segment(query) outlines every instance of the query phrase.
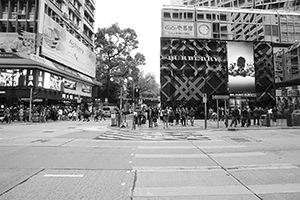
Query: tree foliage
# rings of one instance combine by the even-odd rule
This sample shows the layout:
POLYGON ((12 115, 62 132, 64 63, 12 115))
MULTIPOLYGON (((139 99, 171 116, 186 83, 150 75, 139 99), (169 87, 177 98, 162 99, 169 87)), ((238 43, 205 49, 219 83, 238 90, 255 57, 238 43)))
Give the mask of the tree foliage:
POLYGON ((151 73, 147 73, 145 76, 143 72, 140 72, 139 79, 139 86, 142 97, 151 97, 151 98, 159 96, 159 86, 155 79, 155 75, 151 73))
POLYGON ((138 66, 145 64, 145 56, 141 53, 136 53, 133 57, 132 54, 133 51, 138 48, 138 41, 136 32, 132 29, 128 28, 122 29, 116 23, 107 28, 99 28, 95 35, 95 48, 97 55, 97 63, 96 80, 102 83, 103 87, 101 88, 100 95, 101 98, 108 98, 109 102, 114 102, 117 100, 117 96, 116 89, 125 81, 123 80, 129 77, 132 77, 133 81, 137 82, 139 78, 138 76, 140 72, 138 66))

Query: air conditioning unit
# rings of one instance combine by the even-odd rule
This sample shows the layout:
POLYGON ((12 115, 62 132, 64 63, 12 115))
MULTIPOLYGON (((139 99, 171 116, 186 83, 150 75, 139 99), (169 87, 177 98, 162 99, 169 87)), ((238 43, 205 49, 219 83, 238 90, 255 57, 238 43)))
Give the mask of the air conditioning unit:
POLYGON ((25 15, 25 13, 26 15, 25 10, 18 10, 17 13, 17 15, 25 15))
POLYGON ((63 15, 64 18, 67 19, 69 18, 68 14, 64 12, 63 15))

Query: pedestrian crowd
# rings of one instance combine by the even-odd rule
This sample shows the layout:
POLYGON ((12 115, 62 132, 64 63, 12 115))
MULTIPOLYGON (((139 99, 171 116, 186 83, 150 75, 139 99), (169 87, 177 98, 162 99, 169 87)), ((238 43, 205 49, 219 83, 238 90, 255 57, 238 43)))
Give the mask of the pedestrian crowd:
POLYGON ((242 108, 238 106, 234 106, 231 110, 226 110, 222 107, 217 110, 219 111, 214 111, 211 107, 208 112, 208 117, 210 121, 221 120, 219 121, 224 121, 224 123, 226 127, 230 126, 230 127, 239 125, 242 127, 248 127, 252 125, 262 125, 263 121, 267 114, 275 123, 277 121, 279 113, 277 108, 276 106, 269 108, 264 109, 260 107, 255 106, 253 110, 248 106, 243 106, 242 108), (229 119, 231 119, 231 123, 229 125, 229 119))
POLYGON ((163 128, 167 128, 170 126, 178 126, 176 125, 186 126, 190 123, 191 126, 194 126, 194 121, 196 112, 195 108, 191 107, 191 108, 180 107, 174 108, 166 106, 167 107, 161 108, 155 106, 154 106, 146 108, 144 107, 141 109, 138 108, 134 114, 134 119, 133 121, 134 125, 140 126, 148 121, 148 127, 150 128, 159 126, 157 125, 160 120, 163 124, 163 128))
MULTIPOLYGON (((32 121, 36 122, 59 121, 67 120, 72 121, 89 121, 93 113, 91 113, 88 108, 78 109, 76 107, 68 106, 33 106, 31 113, 32 117, 30 121, 30 108, 22 105, 19 106, 8 106, 4 107, 4 106, 0 108, 0 122, 9 124, 13 122, 27 122, 32 121)), ((100 109, 94 112, 94 121, 105 119, 100 109)))

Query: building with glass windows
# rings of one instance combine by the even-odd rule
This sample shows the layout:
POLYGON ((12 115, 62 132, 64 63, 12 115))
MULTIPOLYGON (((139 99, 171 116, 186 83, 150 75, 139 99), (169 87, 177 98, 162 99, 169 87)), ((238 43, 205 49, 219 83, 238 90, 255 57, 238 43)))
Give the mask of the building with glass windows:
MULTIPOLYGON (((292 11, 227 8, 185 6, 165 6, 162 10, 162 22, 160 67, 161 73, 161 101, 167 105, 175 107, 179 105, 190 106, 202 106, 203 97, 207 96, 209 107, 216 107, 216 96, 228 96, 230 105, 244 105, 268 107, 276 105, 276 88, 283 86, 275 81, 279 70, 275 70, 275 55, 283 52, 292 51, 290 47, 300 40, 300 13, 292 11)), ((299 64, 293 64, 290 68, 293 79, 297 78, 299 73, 299 64)))
MULTIPOLYGON (((230 7, 234 8, 234 7, 238 8, 257 9, 262 9, 266 10, 271 9, 282 9, 295 10, 299 10, 300 6, 300 2, 297 0, 181 0, 181 4, 177 4, 179 3, 178 0, 176 5, 185 5, 202 6, 208 7, 206 6, 213 7, 230 7)), ((175 4, 171 4, 173 3, 172 1, 170 5, 175 5, 175 4)))
POLYGON ((93 50, 95 11, 95 0, 1 0, 0 5, 0 95, 0 100, 1 104, 14 104, 27 103, 32 90, 35 98, 34 102, 41 102, 45 104, 58 103, 62 101, 70 101, 81 102, 81 100, 92 98, 92 87, 98 84, 95 80, 96 56, 93 50))

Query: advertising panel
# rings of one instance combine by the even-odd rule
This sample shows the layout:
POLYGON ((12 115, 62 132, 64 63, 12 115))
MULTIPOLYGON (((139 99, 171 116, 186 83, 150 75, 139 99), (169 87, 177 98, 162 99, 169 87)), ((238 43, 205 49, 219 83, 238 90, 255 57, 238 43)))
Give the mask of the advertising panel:
POLYGON ((27 76, 27 70, 25 69, 0 69, 0 86, 9 87, 15 87, 19 86, 22 87, 26 86, 27 76))
POLYGON ((162 24, 162 37, 167 37, 186 38, 195 38, 195 30, 194 23, 192 22, 181 22, 167 21, 163 21, 162 24))
POLYGON ((253 43, 249 42, 228 42, 227 45, 228 67, 228 84, 229 92, 233 93, 238 92, 248 93, 255 92, 255 77, 254 58, 253 43))
POLYGON ((35 38, 36 34, 23 31, 21 34, 15 33, 0 33, 0 48, 3 49, 4 49, 5 53, 13 52, 22 57, 29 57, 29 54, 35 52, 35 38))
POLYGON ((90 76, 95 77, 96 61, 96 57, 95 53, 90 50, 89 48, 84 45, 76 38, 68 32, 62 27, 47 15, 44 15, 43 43, 42 44, 42 54, 66 65, 72 68, 90 76))
POLYGON ((76 82, 74 81, 70 81, 72 80, 65 79, 64 82, 64 87, 65 89, 76 90, 76 82))
POLYGON ((74 89, 66 88, 66 86, 65 84, 64 92, 67 93, 80 96, 90 97, 92 96, 91 91, 92 87, 88 85, 84 84, 80 82, 75 82, 76 86, 75 91, 74 89))
POLYGON ((62 91, 62 86, 61 88, 62 84, 62 78, 56 75, 51 74, 50 77, 50 89, 58 91, 62 91))
POLYGON ((197 38, 207 39, 211 39, 212 37, 212 24, 210 23, 197 23, 197 38))
POLYGON ((87 85, 83 84, 82 87, 82 92, 90 94, 91 92, 91 87, 87 85))

